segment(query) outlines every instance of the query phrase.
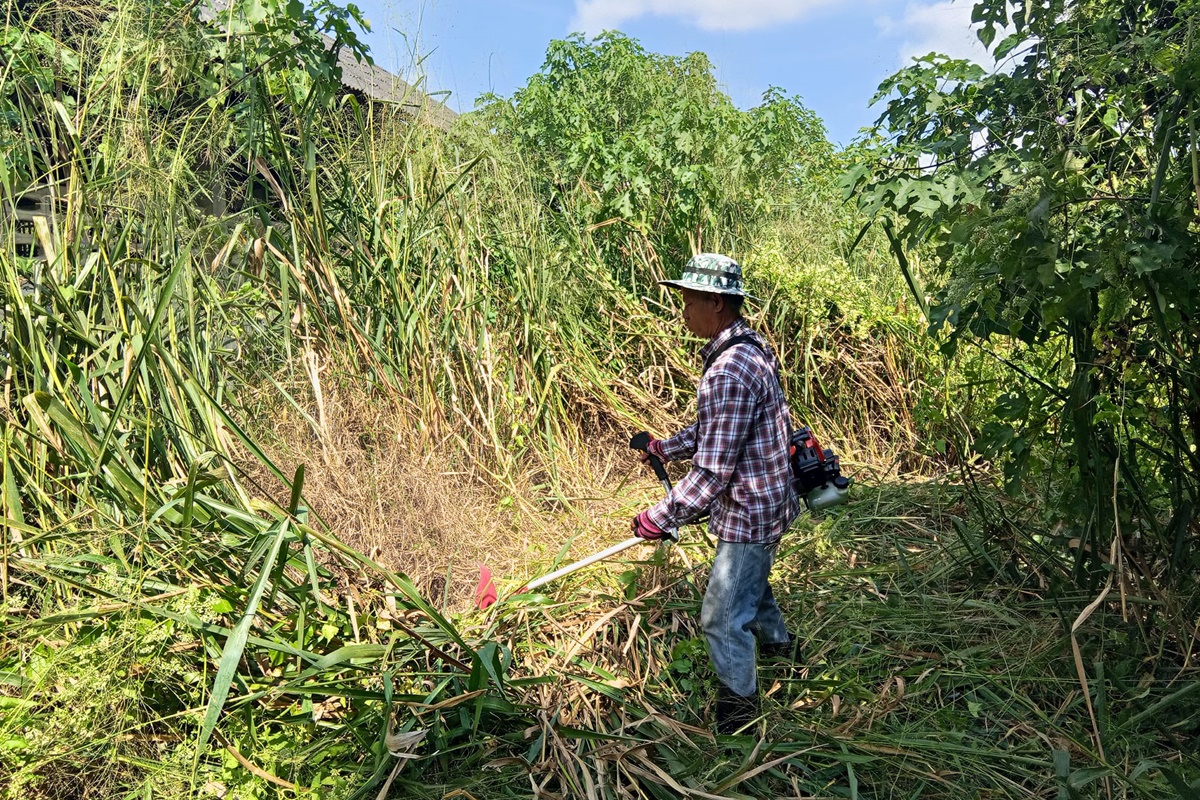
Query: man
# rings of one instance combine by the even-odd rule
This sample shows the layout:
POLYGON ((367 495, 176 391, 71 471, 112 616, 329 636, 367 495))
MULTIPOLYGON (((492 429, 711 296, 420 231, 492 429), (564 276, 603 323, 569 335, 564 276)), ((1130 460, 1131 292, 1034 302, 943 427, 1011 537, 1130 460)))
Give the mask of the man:
POLYGON ((717 732, 735 733, 757 716, 756 637, 764 657, 790 654, 793 643, 767 580, 780 539, 799 512, 799 504, 792 485, 789 458, 791 419, 776 373, 777 362, 768 345, 740 316, 745 295, 740 266, 728 256, 701 253, 688 261, 681 279, 659 283, 682 290, 684 323, 693 334, 709 340, 700 353, 706 364, 698 389, 697 421, 668 439, 651 441, 641 461, 653 454, 665 461, 692 458, 691 470, 662 501, 635 517, 631 526, 636 536, 651 540, 710 511, 709 531, 719 540, 702 607, 701 624, 709 646, 711 660, 718 679, 717 732))

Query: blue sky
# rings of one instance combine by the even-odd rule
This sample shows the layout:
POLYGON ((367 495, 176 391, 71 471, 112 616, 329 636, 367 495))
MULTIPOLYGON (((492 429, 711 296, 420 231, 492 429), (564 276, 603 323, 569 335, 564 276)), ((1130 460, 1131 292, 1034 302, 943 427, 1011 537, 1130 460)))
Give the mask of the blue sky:
POLYGON ((740 108, 756 105, 765 89, 773 84, 802 100, 825 121, 832 140, 844 145, 879 115, 868 104, 880 81, 919 54, 937 51, 990 64, 970 28, 971 0, 638 0, 355 0, 373 26, 367 38, 378 63, 410 79, 422 73, 427 91, 450 90, 448 106, 469 111, 478 95, 490 91, 507 97, 541 67, 548 42, 577 30, 592 35, 606 29, 619 29, 653 52, 676 55, 700 50, 713 61, 717 80, 740 108))

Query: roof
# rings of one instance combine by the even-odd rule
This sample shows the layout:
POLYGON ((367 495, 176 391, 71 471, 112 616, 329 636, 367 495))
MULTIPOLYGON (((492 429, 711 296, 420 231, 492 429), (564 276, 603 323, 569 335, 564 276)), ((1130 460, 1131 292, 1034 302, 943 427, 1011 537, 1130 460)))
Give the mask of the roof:
MULTIPOLYGON (((357 61, 352 53, 344 47, 338 51, 337 63, 341 70, 341 82, 343 86, 372 100, 396 105, 415 117, 422 117, 438 128, 447 129, 457 117, 457 113, 392 73, 376 65, 357 61)), ((219 15, 229 9, 230 0, 205 0, 200 7, 200 19, 224 29, 219 15)), ((332 49, 335 40, 322 34, 326 47, 332 49)))

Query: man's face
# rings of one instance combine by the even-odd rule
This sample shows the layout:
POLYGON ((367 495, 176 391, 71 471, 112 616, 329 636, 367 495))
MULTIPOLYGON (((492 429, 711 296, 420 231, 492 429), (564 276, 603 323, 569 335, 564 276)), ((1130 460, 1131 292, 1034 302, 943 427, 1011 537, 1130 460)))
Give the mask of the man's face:
POLYGON ((692 333, 703 338, 713 338, 724 326, 723 313, 725 309, 724 299, 719 294, 699 291, 684 288, 681 289, 684 306, 683 313, 685 324, 692 333))

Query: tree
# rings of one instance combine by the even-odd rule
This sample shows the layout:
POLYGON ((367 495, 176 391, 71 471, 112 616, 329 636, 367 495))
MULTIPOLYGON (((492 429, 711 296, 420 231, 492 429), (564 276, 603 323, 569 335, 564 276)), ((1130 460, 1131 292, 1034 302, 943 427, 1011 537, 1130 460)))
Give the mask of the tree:
POLYGON ((548 206, 570 210, 584 226, 606 226, 619 223, 613 236, 620 239, 631 229, 649 238, 664 258, 678 261, 703 248, 730 247, 739 235, 779 195, 803 180, 806 168, 823 160, 831 151, 819 119, 798 101, 771 88, 757 108, 744 112, 737 109, 717 85, 710 62, 702 52, 679 57, 648 53, 633 39, 612 31, 589 42, 579 35, 550 43, 542 69, 508 100, 488 96, 481 110, 488 124, 528 161, 548 206))
MULTIPOLYGON (((1197 229, 1200 189, 1196 128, 1200 59, 1195 43, 1198 4, 1192 0, 984 0, 973 7, 980 38, 1011 70, 986 74, 978 66, 937 56, 926 57, 885 81, 876 100, 888 98, 877 128, 888 140, 881 157, 848 173, 845 186, 884 226, 903 267, 914 247, 931 254, 946 274, 929 307, 931 330, 944 336, 947 348, 1000 336, 1025 349, 1061 345, 1066 368, 1026 371, 1001 398, 995 423, 980 431, 979 447, 1006 461, 1011 485, 1025 477, 1033 448, 1042 446, 1055 474, 1065 475, 1058 509, 1068 521, 1063 537, 1080 539, 1078 575, 1095 582, 1111 549, 1130 551, 1144 580, 1193 579, 1200 564, 1194 551, 1200 453, 1200 343, 1197 229)), ((907 272, 914 290, 925 300, 917 275, 907 272)))

